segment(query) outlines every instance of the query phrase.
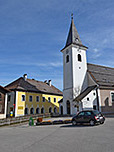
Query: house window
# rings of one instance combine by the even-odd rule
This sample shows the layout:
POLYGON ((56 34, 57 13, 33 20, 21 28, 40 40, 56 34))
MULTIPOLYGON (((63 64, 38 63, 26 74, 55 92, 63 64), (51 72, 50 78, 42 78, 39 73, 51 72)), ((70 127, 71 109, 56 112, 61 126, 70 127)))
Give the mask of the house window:
POLYGON ((41 114, 45 113, 44 112, 44 108, 42 106, 41 110, 41 114))
POLYGON ((0 103, 0 112, 2 112, 2 105, 0 103))
POLYGON ((25 108, 25 115, 28 115, 29 109, 27 108, 25 108))
POLYGON ((43 96, 42 101, 45 102, 45 97, 44 98, 43 96))
POLYGON ((49 111, 49 113, 52 113, 52 108, 50 106, 49 111))
POLYGON ((48 102, 51 102, 51 98, 49 96, 48 98, 48 102))
POLYGON ((56 98, 54 98, 54 102, 56 102, 56 98))
POLYGON ((31 108, 30 110, 30 114, 34 114, 34 108, 31 108))
POLYGON ((32 102, 32 96, 29 96, 29 101, 32 102))
POLYGON ((69 61, 69 55, 67 55, 66 58, 66 63, 70 62, 69 61))
POLYGON ((82 55, 78 54, 78 61, 81 62, 82 61, 81 56, 82 55))
POLYGON ((114 102, 114 93, 111 93, 112 101, 113 104, 114 102))
POLYGON ((9 94, 8 97, 8 103, 11 99, 11 96, 9 94))
POLYGON ((37 106, 36 110, 36 114, 39 114, 39 108, 37 106))
POLYGON ((22 95, 22 101, 25 101, 25 95, 22 95))
POLYGON ((36 101, 39 102, 39 96, 36 96, 36 101))
POLYGON ((58 108, 54 107, 54 113, 57 113, 57 109, 58 108))

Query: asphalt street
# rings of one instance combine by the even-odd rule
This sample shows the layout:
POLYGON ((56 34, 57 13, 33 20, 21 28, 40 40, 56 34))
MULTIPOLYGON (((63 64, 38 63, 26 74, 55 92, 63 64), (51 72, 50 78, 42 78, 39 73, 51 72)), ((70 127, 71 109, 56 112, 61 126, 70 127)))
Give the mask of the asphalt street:
POLYGON ((90 126, 73 126, 70 124, 55 125, 47 126, 35 126, 31 127, 27 125, 18 126, 2 127, 0 129, 0 152, 114 152, 114 118, 107 118, 105 124, 92 127, 90 126))

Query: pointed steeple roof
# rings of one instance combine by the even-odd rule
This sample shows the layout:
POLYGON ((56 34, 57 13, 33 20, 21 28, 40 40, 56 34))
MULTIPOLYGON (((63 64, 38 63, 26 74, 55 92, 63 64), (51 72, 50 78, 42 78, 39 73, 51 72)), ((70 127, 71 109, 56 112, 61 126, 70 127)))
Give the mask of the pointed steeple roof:
POLYGON ((69 33, 67 38, 66 45, 67 46, 71 44, 83 45, 82 44, 82 43, 76 28, 74 23, 73 16, 73 14, 71 18, 71 23, 69 33))
POLYGON ((71 16, 71 23, 69 32, 66 43, 65 47, 61 50, 61 52, 67 47, 72 44, 77 45, 86 49, 87 49, 89 48, 82 44, 82 43, 76 28, 74 22, 73 17, 73 13, 71 16))

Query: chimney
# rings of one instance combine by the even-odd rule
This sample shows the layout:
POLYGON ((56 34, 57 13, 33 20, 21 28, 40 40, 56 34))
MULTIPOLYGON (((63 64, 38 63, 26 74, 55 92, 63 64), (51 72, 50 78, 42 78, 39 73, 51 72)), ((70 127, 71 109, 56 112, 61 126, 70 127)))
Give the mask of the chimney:
POLYGON ((43 82, 47 84, 47 80, 46 80, 43 82))
POLYGON ((48 83, 49 86, 51 86, 51 80, 49 80, 48 83))
POLYGON ((26 82, 27 79, 27 74, 24 74, 23 77, 26 82))

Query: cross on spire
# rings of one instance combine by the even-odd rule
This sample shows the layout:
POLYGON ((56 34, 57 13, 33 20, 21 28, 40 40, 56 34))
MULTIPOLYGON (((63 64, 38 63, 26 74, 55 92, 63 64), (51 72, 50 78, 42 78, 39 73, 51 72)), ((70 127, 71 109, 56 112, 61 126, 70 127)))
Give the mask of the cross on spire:
POLYGON ((73 13, 71 13, 71 19, 73 19, 73 13))

